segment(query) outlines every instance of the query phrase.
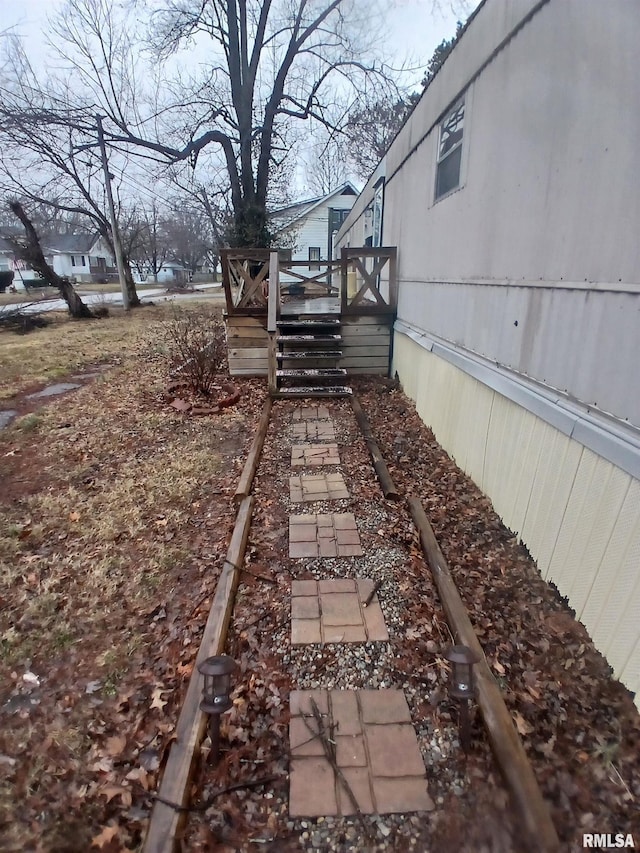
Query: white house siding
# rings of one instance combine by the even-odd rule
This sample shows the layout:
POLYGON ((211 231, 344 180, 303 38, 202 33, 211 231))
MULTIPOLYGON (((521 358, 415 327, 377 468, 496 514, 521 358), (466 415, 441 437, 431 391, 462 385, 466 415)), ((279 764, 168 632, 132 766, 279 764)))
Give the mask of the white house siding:
MULTIPOLYGON (((637 365, 640 336, 640 172, 637 168, 637 142, 640 137, 640 57, 636 45, 640 24, 640 3, 627 0, 486 0, 392 145, 381 167, 386 177, 382 244, 398 246, 399 302, 393 369, 444 447, 489 496, 504 521, 527 544, 541 571, 569 600, 622 681, 640 697, 640 372, 637 365), (434 203, 439 122, 462 94, 466 98, 460 188, 434 203), (528 378, 537 402, 528 407, 514 382, 504 392, 456 365, 466 352, 494 366, 495 376, 528 378), (421 333, 443 343, 430 349, 419 341, 421 333), (574 406, 581 414, 567 427, 567 410, 574 406)), ((360 244, 365 210, 373 198, 374 175, 365 188, 340 235, 340 245, 360 244)))
POLYGON ((319 247, 321 260, 327 260, 328 232, 328 207, 333 205, 322 204, 320 207, 316 208, 305 218, 298 228, 295 237, 295 243, 292 249, 292 260, 308 260, 309 247, 319 247))

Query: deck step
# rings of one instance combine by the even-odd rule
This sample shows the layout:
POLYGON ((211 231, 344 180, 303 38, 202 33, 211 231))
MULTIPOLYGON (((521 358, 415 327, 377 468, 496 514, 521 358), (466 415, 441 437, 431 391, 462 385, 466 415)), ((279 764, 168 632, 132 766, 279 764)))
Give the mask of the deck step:
POLYGON ((282 352, 275 353, 278 361, 296 360, 303 361, 308 361, 334 359, 342 358, 342 350, 333 350, 327 351, 315 350, 306 350, 304 351, 282 352))
POLYGON ((351 388, 347 386, 300 386, 294 387, 280 388, 273 396, 284 398, 289 397, 293 398, 310 397, 337 397, 350 396, 354 393, 351 388))
POLYGON ((305 378, 309 380, 314 379, 329 379, 346 376, 347 371, 343 368, 308 368, 304 369, 278 369, 275 376, 280 379, 300 379, 305 378))
POLYGON ((293 319, 279 320, 276 324, 279 329, 304 328, 323 328, 330 327, 339 328, 341 324, 340 320, 333 318, 322 319, 318 318, 302 318, 297 320, 293 319))
POLYGON ((276 339, 279 344, 317 344, 342 343, 342 336, 338 334, 332 335, 319 335, 297 334, 291 335, 281 335, 276 339))

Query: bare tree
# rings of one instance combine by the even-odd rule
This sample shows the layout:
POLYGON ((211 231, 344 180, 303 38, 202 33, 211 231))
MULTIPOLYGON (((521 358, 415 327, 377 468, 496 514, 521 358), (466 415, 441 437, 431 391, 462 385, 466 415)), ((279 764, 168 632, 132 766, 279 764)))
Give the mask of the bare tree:
POLYGON ((38 272, 47 283, 59 290, 62 297, 68 305, 69 313, 75 318, 92 318, 94 315, 76 292, 68 278, 59 276, 47 262, 41 247, 39 238, 33 224, 18 201, 12 201, 9 205, 10 210, 22 224, 25 232, 25 237, 21 239, 13 235, 4 235, 5 239, 12 245, 17 257, 29 264, 31 268, 38 272))
POLYGON ((162 224, 164 241, 172 258, 192 273, 197 272, 197 267, 207 261, 214 263, 217 256, 218 245, 212 232, 205 212, 199 208, 182 204, 173 204, 171 213, 164 219, 162 224))
POLYGON ((348 155, 345 142, 341 135, 324 131, 314 135, 314 143, 311 149, 311 156, 306 171, 306 181, 310 190, 320 196, 324 196, 345 183, 348 176, 348 155))
MULTIPOLYGON (((384 64, 375 58, 371 3, 360 0, 170 0, 154 11, 150 25, 159 61, 145 76, 140 67, 144 45, 135 43, 136 26, 124 19, 133 7, 105 0, 69 0, 51 28, 56 48, 84 94, 75 111, 66 110, 65 121, 88 134, 88 111, 98 109, 104 114, 105 138, 114 150, 145 152, 146 156, 166 162, 189 162, 195 167, 199 157, 209 156, 224 167, 233 213, 233 227, 227 240, 240 245, 266 245, 269 241, 267 208, 274 175, 287 164, 292 146, 293 127, 297 121, 309 121, 340 131, 350 110, 372 86, 381 91, 394 86, 384 64), (207 65, 199 77, 170 73, 180 53, 208 43, 207 65), (154 84, 143 89, 142 77, 154 84), (339 101, 345 108, 334 109, 339 101)), ((57 111, 56 104, 49 105, 49 119, 57 111)))
MULTIPOLYGON (((82 109, 74 105, 74 93, 70 82, 39 79, 29 61, 19 40, 13 37, 8 39, 0 82, 0 189, 8 197, 19 196, 40 208, 49 208, 52 218, 59 214, 80 217, 102 235, 114 254, 114 247, 111 224, 105 209, 105 193, 101 163, 93 147, 95 129, 88 115, 85 119, 82 109)), ((125 275, 130 306, 140 306, 129 264, 125 257, 125 275)))

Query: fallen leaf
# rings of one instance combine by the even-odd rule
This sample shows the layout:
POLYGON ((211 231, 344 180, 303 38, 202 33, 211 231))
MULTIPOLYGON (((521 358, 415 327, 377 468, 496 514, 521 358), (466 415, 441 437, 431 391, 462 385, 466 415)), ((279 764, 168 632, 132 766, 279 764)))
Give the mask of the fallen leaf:
POLYGON ((107 739, 106 744, 106 751, 110 756, 115 757, 119 755, 124 751, 126 744, 126 737, 122 736, 115 736, 107 739))
POLYGON ((132 791, 128 788, 116 785, 111 785, 100 789, 99 793, 105 796, 107 803, 116 798, 119 797, 123 806, 129 808, 132 804, 132 791))
POLYGON ((169 521, 165 518, 161 518, 156 520, 155 521, 156 526, 161 527, 166 527, 169 521))
POLYGON ((101 848, 118 836, 118 828, 115 826, 105 826, 101 832, 92 839, 91 846, 101 848))
POLYGON ((146 771, 143 767, 135 768, 126 775, 126 779, 133 781, 138 781, 142 786, 145 790, 149 790, 148 775, 146 771))
POLYGON ((162 711, 164 707, 167 703, 167 700, 163 700, 161 696, 163 692, 168 692, 164 689, 160 688, 156 688, 153 692, 152 697, 151 709, 157 708, 162 711))
POLYGON ((517 729, 521 736, 525 736, 530 734, 534 729, 522 716, 519 712, 514 712, 513 716, 516 724, 517 729))
POLYGON ((75 522, 79 521, 80 517, 80 514, 76 511, 69 513, 69 517, 68 515, 70 521, 75 522))
POLYGON ((180 398, 177 398, 172 401, 171 406, 180 412, 186 412, 190 410, 191 404, 180 398))

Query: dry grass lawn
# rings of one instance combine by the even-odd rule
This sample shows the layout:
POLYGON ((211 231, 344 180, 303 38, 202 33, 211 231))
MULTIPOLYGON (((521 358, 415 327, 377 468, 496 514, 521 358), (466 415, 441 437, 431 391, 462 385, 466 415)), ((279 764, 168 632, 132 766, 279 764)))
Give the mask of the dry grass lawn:
MULTIPOLYGON (((110 316, 104 319, 87 321, 76 321, 59 312, 51 312, 52 325, 26 335, 0 332, 0 399, 6 399, 35 385, 44 383, 88 366, 107 362, 117 364, 136 354, 140 345, 140 336, 149 331, 153 333, 170 314, 170 308, 147 306, 128 315, 122 309, 110 307, 110 316)), ((156 339, 156 347, 162 349, 163 343, 156 339)))
MULTIPOLYGON (((161 328, 171 309, 145 308, 130 315, 83 323, 62 320, 24 337, 0 333, 0 387, 4 395, 93 363, 109 363, 111 368, 79 390, 54 401, 0 433, 0 709, 0 850, 89 850, 93 839, 133 804, 148 802, 145 792, 158 768, 159 749, 177 715, 183 682, 188 678, 205 614, 197 608, 214 589, 234 514, 231 496, 258 414, 263 388, 248 382, 239 405, 214 418, 186 419, 170 408, 163 396, 168 371, 161 328)), ((127 818, 126 844, 134 850, 143 835, 147 806, 127 818)))

